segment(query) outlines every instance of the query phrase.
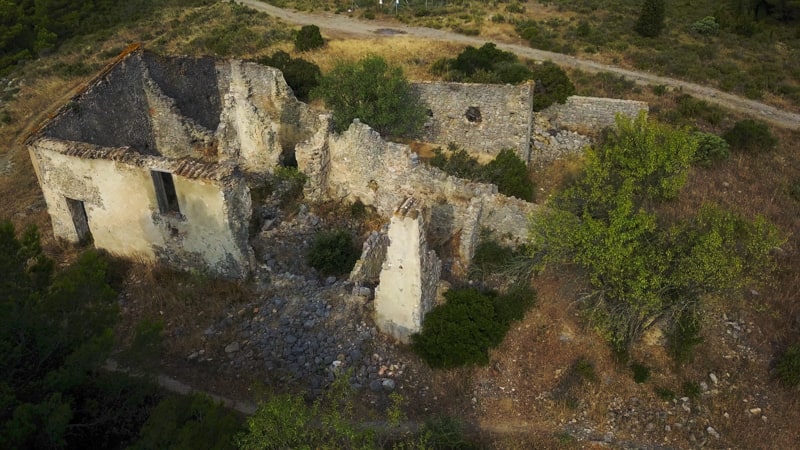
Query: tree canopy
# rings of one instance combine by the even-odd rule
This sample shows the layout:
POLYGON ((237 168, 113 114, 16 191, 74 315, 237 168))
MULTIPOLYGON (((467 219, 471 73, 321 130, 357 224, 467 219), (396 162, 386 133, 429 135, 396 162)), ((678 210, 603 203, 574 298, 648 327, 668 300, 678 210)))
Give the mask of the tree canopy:
POLYGON ((381 56, 371 55, 356 62, 346 61, 339 61, 332 70, 322 77, 318 86, 310 92, 312 96, 324 99, 326 106, 332 111, 335 130, 341 132, 348 128, 353 120, 357 118, 385 136, 398 137, 414 134, 421 128, 426 117, 425 110, 404 76, 401 68, 390 66, 381 56))
MULTIPOLYGON (((647 329, 662 320, 668 329, 687 325, 680 318, 697 317, 704 296, 736 291, 772 268, 771 252, 782 241, 775 227, 761 217, 749 220, 713 205, 704 205, 696 216, 670 221, 656 215, 656 205, 677 196, 684 184, 698 144, 688 130, 670 128, 647 120, 643 114, 634 120, 617 118, 617 130, 603 146, 588 150, 584 171, 579 180, 553 200, 548 211, 533 219, 531 230, 533 248, 546 264, 571 263, 584 270, 594 291, 583 299, 590 317, 615 348, 623 352, 647 329)), ((696 337, 680 333, 670 335, 692 340, 696 337)))

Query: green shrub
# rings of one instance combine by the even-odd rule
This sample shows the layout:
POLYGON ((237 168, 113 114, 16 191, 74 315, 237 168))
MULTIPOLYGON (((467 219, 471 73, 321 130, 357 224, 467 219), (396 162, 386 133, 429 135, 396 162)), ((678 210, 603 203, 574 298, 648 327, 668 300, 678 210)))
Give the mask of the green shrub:
POLYGON ((412 336, 412 349, 433 368, 450 368, 468 365, 486 365, 489 361, 488 349, 497 346, 502 340, 508 328, 507 324, 497 319, 492 294, 484 294, 474 289, 454 289, 445 293, 446 303, 436 307, 425 316, 422 332, 412 336))
POLYGON ((667 92, 667 88, 666 85, 655 85, 657 86, 652 86, 652 92, 657 96, 662 96, 667 92))
POLYGON ((535 82, 533 101, 533 111, 540 111, 555 103, 564 103, 568 97, 575 94, 575 88, 564 70, 557 65, 549 61, 546 61, 541 64, 535 66, 532 71, 535 82))
POLYGON ((633 362, 630 366, 633 376, 634 381, 641 384, 647 381, 650 377, 651 372, 650 368, 643 364, 637 362, 633 362))
POLYGON ((730 154, 728 142, 722 138, 712 133, 698 132, 692 133, 698 143, 693 162, 699 166, 708 168, 718 161, 723 161, 728 159, 730 154))
POLYGON ((716 35, 719 31, 720 26, 715 17, 713 16, 707 16, 702 19, 695 22, 691 25, 691 30, 696 33, 704 35, 716 35))
POLYGON ((448 450, 452 449, 467 450, 481 448, 476 445, 468 441, 465 435, 465 424, 458 419, 450 417, 436 417, 431 419, 426 420, 421 433, 425 440, 424 445, 420 448, 426 448, 448 450))
POLYGON ((391 66, 380 56, 370 55, 356 62, 341 61, 336 64, 333 69, 321 78, 319 84, 312 92, 312 96, 324 99, 326 105, 333 113, 334 128, 338 133, 346 130, 356 118, 369 125, 382 135, 395 137, 413 135, 421 129, 427 117, 426 110, 412 90, 400 67, 391 66))
POLYGON ((499 50, 494 43, 487 43, 479 48, 468 46, 455 58, 443 58, 434 62, 430 70, 434 74, 444 76, 447 80, 456 81, 495 84, 516 84, 532 78, 532 72, 518 60, 517 56, 510 52, 499 50))
POLYGON ((359 256, 350 233, 344 230, 335 230, 333 231, 324 231, 317 233, 308 255, 309 265, 317 270, 324 275, 339 275, 347 273, 352 269, 359 256))
POLYGON ((496 240, 490 239, 483 239, 476 247, 472 262, 472 269, 483 274, 495 273, 502 270, 503 266, 509 262, 515 255, 514 249, 499 244, 496 240))
POLYGON ((598 378, 593 364, 591 361, 585 358, 580 358, 572 365, 571 372, 581 380, 591 382, 596 382, 598 378))
POLYGON ((268 192, 278 196, 281 208, 287 208, 295 204, 298 200, 302 198, 304 186, 307 180, 307 176, 294 167, 277 166, 274 170, 266 188, 268 192))
POLYGON ((750 119, 746 119, 736 123, 723 137, 729 144, 732 150, 753 153, 761 153, 771 151, 776 148, 778 141, 776 137, 772 134, 767 124, 763 122, 750 119))
POLYGON ((501 194, 516 197, 528 201, 533 201, 535 189, 533 182, 529 179, 527 167, 524 161, 518 157, 512 149, 504 149, 499 152, 495 159, 485 165, 479 164, 476 158, 472 157, 463 149, 451 143, 448 147, 448 154, 444 153, 441 148, 434 149, 434 156, 429 160, 429 164, 442 170, 451 175, 476 181, 495 184, 501 194))
POLYGON ((694 399, 698 397, 702 392, 700 385, 698 383, 690 381, 685 381, 682 385, 683 394, 687 397, 694 399))
POLYGON ((800 180, 795 180, 789 187, 789 193, 790 197, 796 201, 800 202, 800 180))
POLYGON ((528 171, 525 163, 512 149, 503 149, 493 160, 484 166, 481 170, 482 174, 481 178, 496 185, 500 193, 528 201, 533 201, 535 186, 528 176, 528 171))
POLYGON ((775 368, 778 378, 784 383, 789 386, 795 387, 800 385, 800 345, 795 345, 789 347, 779 360, 775 368))
POLYGON ((305 25, 299 30, 295 39, 295 49, 302 52, 323 47, 325 42, 321 35, 319 27, 315 25, 305 25))

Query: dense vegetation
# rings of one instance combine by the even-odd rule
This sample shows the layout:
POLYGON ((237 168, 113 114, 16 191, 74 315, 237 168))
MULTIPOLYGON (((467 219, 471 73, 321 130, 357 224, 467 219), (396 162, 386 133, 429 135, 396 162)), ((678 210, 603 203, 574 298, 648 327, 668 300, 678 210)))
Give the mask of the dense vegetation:
POLYGON ((498 0, 494 2, 404 0, 396 16, 388 1, 382 7, 375 2, 366 0, 347 2, 340 0, 317 1, 307 0, 271 0, 274 4, 294 6, 302 10, 329 10, 345 12, 355 4, 359 7, 351 14, 367 18, 385 14, 406 23, 435 28, 446 28, 466 34, 504 35, 524 38, 533 48, 591 57, 600 53, 614 64, 713 85, 723 90, 753 98, 770 99, 769 94, 800 108, 800 32, 800 0, 701 0, 689 2, 665 2, 664 29, 655 37, 642 37, 634 29, 643 9, 643 0, 541 0, 533 7, 546 9, 547 18, 536 15, 526 3, 515 0, 498 0))
POLYGON ((78 35, 91 33, 120 23, 133 21, 151 14, 155 9, 167 6, 185 6, 213 3, 208 0, 169 0, 165 1, 143 0, 134 0, 119 3, 111 0, 4 0, 0 5, 0 76, 6 72, 19 61, 34 58, 41 52, 53 49, 68 38, 78 35))
MULTIPOLYGON (((458 55, 454 58, 443 58, 436 61, 431 67, 431 72, 442 77, 447 81, 499 84, 516 84, 529 80, 535 80, 535 92, 533 110, 539 111, 555 103, 564 103, 568 97, 575 94, 575 89, 565 71, 557 65, 549 61, 528 66, 522 63, 515 54, 497 49, 495 43, 487 43, 479 48, 468 46, 458 55)), ((523 34, 525 29, 523 24, 523 34)))
POLYGON ((468 365, 484 365, 489 363, 488 349, 495 347, 501 343, 512 322, 521 320, 526 312, 536 301, 535 293, 527 287, 516 286, 503 295, 492 291, 482 292, 472 288, 453 289, 445 293, 446 303, 436 307, 425 316, 422 331, 412 336, 412 349, 431 366, 437 368, 450 368, 468 365))
POLYGON ((498 187, 498 191, 504 195, 516 197, 528 201, 533 201, 535 187, 529 177, 526 165, 512 149, 504 149, 491 161, 483 166, 475 158, 470 156, 466 151, 451 143, 446 154, 441 148, 434 149, 434 156, 428 161, 431 165, 457 177, 494 184, 498 187))
POLYGON ((398 137, 412 135, 421 129, 426 116, 424 108, 412 91, 409 83, 403 75, 401 68, 391 66, 380 56, 372 55, 355 62, 339 61, 331 71, 323 75, 317 87, 311 91, 312 96, 324 99, 326 105, 332 112, 335 130, 339 132, 345 131, 356 118, 367 124, 384 136, 398 137))
POLYGON ((670 345, 677 360, 685 359, 691 346, 697 343, 704 297, 725 293, 731 295, 744 286, 756 281, 773 267, 772 252, 781 242, 776 228, 761 217, 748 220, 713 205, 705 205, 696 216, 671 221, 657 215, 657 205, 677 198, 686 180, 688 169, 695 156, 697 142, 689 131, 648 122, 643 115, 635 120, 618 118, 618 130, 602 146, 588 150, 584 172, 577 182, 554 199, 548 212, 534 219, 532 227, 532 243, 546 263, 572 263, 584 270, 594 291, 581 298, 589 317, 616 350, 623 354, 650 326, 664 326, 672 340, 670 345))
POLYGON ((292 89, 296 97, 303 101, 308 101, 311 90, 318 85, 321 74, 320 68, 315 64, 304 59, 300 58, 292 58, 288 53, 279 50, 268 57, 263 57, 257 60, 259 63, 279 69, 281 71, 286 82, 292 89))

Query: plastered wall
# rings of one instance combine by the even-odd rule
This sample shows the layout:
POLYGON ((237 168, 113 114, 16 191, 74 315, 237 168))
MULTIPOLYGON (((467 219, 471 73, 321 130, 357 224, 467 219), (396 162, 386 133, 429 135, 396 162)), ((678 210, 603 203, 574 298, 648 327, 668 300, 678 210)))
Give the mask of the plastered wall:
POLYGON ((157 261, 185 269, 190 268, 226 277, 244 277, 249 271, 250 256, 246 226, 250 212, 249 191, 242 176, 230 167, 213 167, 201 164, 189 165, 157 157, 140 155, 125 149, 105 148, 82 143, 44 139, 29 147, 51 218, 55 237, 77 243, 81 237, 75 227, 75 208, 70 208, 69 200, 82 202, 88 227, 95 246, 115 254, 138 257, 150 261, 157 261), (171 172, 181 213, 160 213, 150 169, 171 172))

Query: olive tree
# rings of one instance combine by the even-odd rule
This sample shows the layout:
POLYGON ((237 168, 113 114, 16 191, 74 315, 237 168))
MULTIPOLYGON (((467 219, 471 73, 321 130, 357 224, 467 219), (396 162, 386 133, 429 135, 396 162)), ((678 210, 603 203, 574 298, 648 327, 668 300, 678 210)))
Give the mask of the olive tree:
POLYGON ((324 100, 327 107, 332 110, 335 131, 343 131, 357 118, 385 136, 397 137, 411 135, 420 130, 426 117, 425 110, 404 76, 401 68, 391 66, 380 56, 370 55, 356 62, 339 61, 332 70, 321 77, 319 85, 312 91, 311 95, 324 100))

